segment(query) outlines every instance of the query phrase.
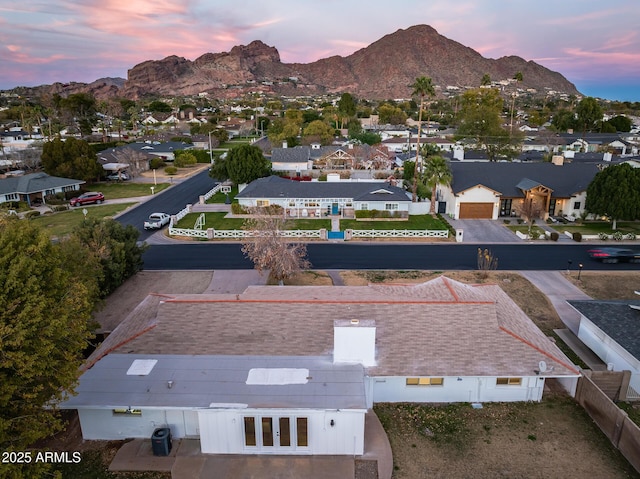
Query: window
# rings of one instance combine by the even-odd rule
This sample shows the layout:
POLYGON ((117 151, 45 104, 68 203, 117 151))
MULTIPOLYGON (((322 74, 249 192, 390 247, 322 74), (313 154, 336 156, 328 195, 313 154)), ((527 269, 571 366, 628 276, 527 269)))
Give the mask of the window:
POLYGON ((385 210, 398 210, 399 208, 399 207, 398 203, 386 203, 385 206, 385 210))
POLYGON ((406 386, 442 386, 444 381, 442 377, 414 377, 412 378, 406 378, 406 386))
POLYGON ((18 194, 16 193, 12 193, 10 194, 6 194, 5 197, 6 201, 14 201, 18 200, 18 194))
POLYGON ((308 432, 307 417, 296 417, 297 435, 297 447, 308 447, 308 432))
POLYGON ((517 386, 521 385, 522 381, 522 378, 512 377, 500 377, 502 378, 497 378, 496 383, 497 385, 512 386, 517 386))
POLYGON ((113 414, 113 415, 134 416, 141 416, 141 410, 139 409, 125 408, 117 408, 112 410, 113 414))
POLYGON ((262 429, 262 446, 274 446, 273 437, 273 417, 262 417, 261 421, 262 429))
POLYGON ((269 200, 257 200, 256 203, 257 206, 260 207, 265 207, 269 206, 269 200))
POLYGON ((361 203, 360 208, 360 209, 365 211, 368 210, 368 204, 366 203, 361 203))
POLYGON ((581 202, 574 202, 573 209, 575 210, 579 210, 581 207, 581 202))
POLYGON ((255 417, 244 417, 245 446, 257 446, 256 440, 255 421, 255 417))

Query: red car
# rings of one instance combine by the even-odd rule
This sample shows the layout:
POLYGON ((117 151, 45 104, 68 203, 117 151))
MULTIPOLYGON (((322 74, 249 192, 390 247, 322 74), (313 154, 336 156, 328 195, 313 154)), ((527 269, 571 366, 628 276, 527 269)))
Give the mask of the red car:
POLYGON ((100 192, 88 192, 70 200, 70 206, 82 206, 88 204, 100 204, 105 200, 104 195, 100 192))

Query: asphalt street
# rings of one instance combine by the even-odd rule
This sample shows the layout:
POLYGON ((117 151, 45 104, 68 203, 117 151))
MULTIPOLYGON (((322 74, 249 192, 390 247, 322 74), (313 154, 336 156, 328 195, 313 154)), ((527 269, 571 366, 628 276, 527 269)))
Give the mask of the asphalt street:
MULTIPOLYGON (((308 258, 314 269, 449 270, 477 270, 477 248, 489 248, 498 259, 498 270, 568 270, 577 271, 581 265, 584 270, 635 270, 640 272, 640 265, 623 263, 614 265, 597 262, 590 259, 586 251, 594 245, 582 244, 562 244, 545 242, 540 244, 469 244, 465 243, 429 244, 331 243, 311 243, 307 244, 308 258)), ((242 255, 240 244, 226 243, 190 243, 186 244, 151 245, 144 255, 144 268, 151 270, 172 270, 251 269, 254 265, 242 255)))

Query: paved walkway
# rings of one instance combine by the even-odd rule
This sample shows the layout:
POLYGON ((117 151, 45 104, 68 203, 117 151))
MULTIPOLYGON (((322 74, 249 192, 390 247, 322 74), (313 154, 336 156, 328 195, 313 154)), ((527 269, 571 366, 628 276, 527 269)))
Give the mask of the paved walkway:
POLYGON ((577 335, 579 327, 580 314, 567 303, 567 300, 588 300, 592 299, 564 277, 563 273, 556 271, 524 271, 520 273, 547 296, 556 310, 560 318, 567 327, 573 334, 577 335))
POLYGON ((266 285, 269 276, 268 272, 261 273, 254 269, 248 269, 246 270, 215 270, 210 284, 204 293, 227 294, 240 294, 244 292, 249 285, 266 285))
POLYGON ((374 412, 370 411, 365 415, 365 427, 364 454, 360 456, 318 456, 264 455, 224 455, 204 454, 200 453, 200 441, 196 439, 186 439, 174 440, 169 456, 154 456, 150 439, 135 439, 124 444, 117 452, 109 467, 109 471, 160 471, 171 472, 172 479, 350 479, 356 478, 356 461, 377 461, 377 476, 373 475, 357 477, 376 477, 380 479, 391 479, 393 471, 393 461, 391 447, 384 429, 374 412))
POLYGON ((564 273, 556 271, 521 271, 521 275, 528 280, 548 297, 567 329, 555 330, 556 334, 575 352, 591 370, 606 370, 606 364, 578 338, 578 333, 580 321, 580 314, 566 302, 570 300, 591 300, 592 298, 586 294, 567 279, 564 273))

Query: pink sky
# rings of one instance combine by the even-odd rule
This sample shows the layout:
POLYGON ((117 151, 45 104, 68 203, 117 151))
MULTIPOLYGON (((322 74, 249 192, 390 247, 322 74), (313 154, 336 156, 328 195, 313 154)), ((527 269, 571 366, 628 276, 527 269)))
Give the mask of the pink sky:
POLYGON ((126 78, 128 69, 143 61, 178 55, 192 60, 205 53, 228 51, 234 46, 260 40, 278 49, 283 62, 309 62, 332 55, 348 55, 392 32, 418 24, 430 24, 441 34, 476 50, 486 57, 495 58, 507 55, 517 55, 563 74, 585 94, 614 99, 640 101, 640 36, 637 25, 640 14, 640 3, 636 0, 610 0, 606 2, 590 0, 541 0, 534 2, 519 0, 460 0, 455 3, 445 0, 397 0, 392 3, 368 3, 352 0, 313 2, 306 0, 173 0, 83 0, 81 4, 65 0, 33 0, 20 7, 16 1, 0 0, 0 89, 70 81, 90 82, 106 76, 126 78))

